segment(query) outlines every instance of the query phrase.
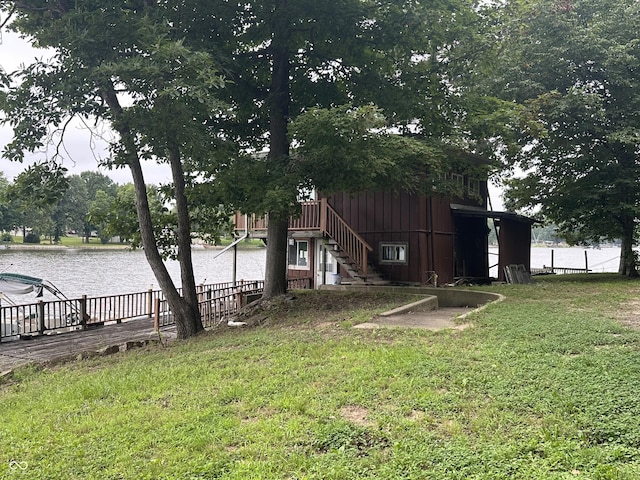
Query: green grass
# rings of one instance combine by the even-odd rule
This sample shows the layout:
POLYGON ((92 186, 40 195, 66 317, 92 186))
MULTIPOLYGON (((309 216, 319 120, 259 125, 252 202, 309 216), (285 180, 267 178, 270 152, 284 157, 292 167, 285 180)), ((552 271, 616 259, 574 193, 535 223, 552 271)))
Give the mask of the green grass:
POLYGON ((357 330, 346 327, 369 318, 372 313, 410 299, 378 298, 340 293, 304 292, 292 303, 279 304, 261 328, 212 332, 190 341, 74 363, 50 369, 31 367, 19 370, 0 387, 0 478, 90 479, 568 479, 640 479, 640 332, 623 325, 640 316, 640 306, 633 303, 640 290, 640 283, 606 275, 547 278, 532 285, 482 288, 503 293, 508 299, 472 315, 473 327, 461 331, 357 330))
MULTIPOLYGON (((108 247, 112 246, 121 247, 124 244, 112 243, 103 244, 99 238, 91 237, 89 239, 89 243, 85 243, 86 238, 78 236, 61 236, 58 245, 70 247, 108 247)), ((10 245, 22 245, 33 246, 37 244, 23 243, 23 236, 12 236, 11 242, 1 242, 10 245)), ((54 245, 55 243, 51 242, 46 238, 42 238, 39 245, 54 245)))

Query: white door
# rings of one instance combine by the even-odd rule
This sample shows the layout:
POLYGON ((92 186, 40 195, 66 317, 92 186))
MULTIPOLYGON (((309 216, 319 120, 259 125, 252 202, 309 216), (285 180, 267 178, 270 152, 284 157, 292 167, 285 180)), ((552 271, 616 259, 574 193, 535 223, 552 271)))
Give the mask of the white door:
POLYGON ((333 247, 330 245, 325 245, 321 239, 316 242, 316 287, 325 284, 334 284, 338 283, 337 277, 338 273, 338 265, 336 259, 325 249, 333 247), (326 270, 324 270, 325 264, 324 263, 326 257, 326 270))

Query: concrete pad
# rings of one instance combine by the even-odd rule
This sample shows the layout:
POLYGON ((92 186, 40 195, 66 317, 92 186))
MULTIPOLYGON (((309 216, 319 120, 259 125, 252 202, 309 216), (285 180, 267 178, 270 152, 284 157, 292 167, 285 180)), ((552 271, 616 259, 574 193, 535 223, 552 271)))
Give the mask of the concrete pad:
POLYGON ((389 317, 407 313, 428 311, 432 311, 438 309, 438 298, 435 296, 429 296, 414 302, 408 304, 380 314, 379 317, 389 317))
POLYGON ((370 322, 355 325, 354 328, 365 329, 390 328, 414 328, 435 331, 446 329, 465 329, 467 325, 464 326, 456 324, 455 319, 460 316, 468 313, 474 309, 463 307, 447 307, 429 311, 410 311, 405 313, 385 316, 380 316, 370 322))

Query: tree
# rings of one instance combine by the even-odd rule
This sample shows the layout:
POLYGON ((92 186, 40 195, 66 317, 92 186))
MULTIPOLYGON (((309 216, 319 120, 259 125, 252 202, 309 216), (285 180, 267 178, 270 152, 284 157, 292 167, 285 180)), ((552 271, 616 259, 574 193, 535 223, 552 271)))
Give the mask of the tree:
POLYGON ((90 204, 87 218, 88 218, 90 224, 96 227, 97 234, 100 238, 102 243, 107 243, 111 235, 108 234, 107 229, 108 216, 114 201, 113 197, 111 197, 105 192, 99 189, 90 204))
POLYGON ((86 241, 88 244, 91 231, 95 229, 95 225, 92 225, 88 218, 90 213, 91 203, 96 200, 99 191, 107 195, 110 199, 114 199, 118 190, 118 186, 107 176, 98 172, 86 171, 80 173, 79 178, 81 183, 78 187, 77 196, 73 200, 71 207, 75 206, 72 211, 75 213, 72 217, 75 225, 74 230, 83 232, 86 241), (82 192, 86 191, 86 197, 83 202, 82 192))
POLYGON ((17 206, 15 201, 8 193, 10 185, 9 181, 5 178, 4 174, 0 171, 0 231, 8 231, 14 229, 18 222, 19 213, 17 210, 17 206))
POLYGON ((11 27, 33 39, 40 46, 54 49, 55 56, 51 64, 37 62, 6 78, 4 92, 0 100, 0 106, 8 114, 5 121, 14 128, 14 139, 4 153, 8 159, 21 160, 24 152, 39 149, 48 137, 52 124, 63 131, 70 118, 76 115, 89 119, 98 118, 109 122, 118 137, 113 143, 109 167, 130 167, 136 194, 136 206, 142 244, 149 263, 174 315, 179 338, 186 338, 202 330, 191 257, 191 236, 186 191, 189 179, 184 176, 183 160, 208 158, 213 129, 221 108, 213 92, 224 85, 210 54, 187 47, 180 32, 173 28, 175 9, 167 3, 144 0, 131 0, 119 3, 94 0, 79 2, 50 2, 46 0, 1 1, 0 9, 13 12, 14 19, 11 27), (163 254, 157 246, 141 163, 141 158, 155 158, 171 166, 177 226, 172 232, 181 272, 182 295, 173 283, 163 261, 163 254))
MULTIPOLYGON (((473 12, 464 2, 453 0, 429 4, 410 1, 312 0, 263 0, 235 3, 205 2, 182 4, 184 12, 176 27, 184 32, 201 32, 200 44, 222 51, 230 84, 221 93, 234 110, 220 120, 224 139, 235 142, 239 153, 229 158, 229 151, 222 150, 226 161, 214 162, 212 168, 200 167, 221 187, 228 202, 246 213, 268 213, 269 218, 264 299, 286 292, 287 219, 298 209, 298 195, 301 187, 326 185, 327 170, 309 168, 313 162, 301 162, 301 156, 291 149, 298 144, 307 144, 306 154, 310 154, 311 145, 302 138, 292 139, 288 123, 312 107, 326 109, 323 114, 350 121, 356 119, 344 113, 374 104, 384 113, 385 127, 397 135, 375 135, 371 129, 359 129, 360 138, 413 146, 413 152, 421 151, 427 156, 418 165, 433 164, 439 158, 434 152, 455 132, 457 96, 448 83, 448 53, 456 44, 462 20, 473 12), (409 137, 419 138, 426 144, 419 148, 409 137), (405 140, 398 140, 398 134, 405 134, 405 140)), ((356 149, 334 150, 339 168, 365 161, 356 149)), ((386 156, 371 155, 366 159, 373 171, 400 160, 385 148, 386 156)), ((352 190, 370 187, 372 182, 364 182, 356 173, 363 169, 356 167, 353 174, 344 178, 352 190)), ((323 138, 326 146, 338 140, 335 134, 323 138)), ((301 125, 297 132, 301 134, 311 131, 301 125)))
POLYGON ((637 226, 640 213, 640 120, 637 113, 640 108, 640 79, 636 73, 640 66, 640 50, 636 33, 640 12, 640 4, 632 0, 539 0, 532 3, 510 2, 503 8, 501 61, 492 78, 502 98, 520 104, 539 132, 532 136, 530 131, 523 131, 517 138, 519 149, 505 149, 512 164, 525 172, 526 176, 509 181, 511 205, 517 207, 540 208, 540 213, 546 220, 557 224, 560 234, 575 243, 622 239, 620 273, 637 276, 633 248, 638 236, 637 226))
POLYGON ((55 240, 59 240, 60 230, 60 218, 56 214, 58 203, 68 188, 67 169, 53 162, 39 162, 30 166, 17 176, 14 181, 7 189, 7 195, 18 204, 23 228, 23 239, 27 240, 26 227, 32 227, 35 235, 45 234, 51 237, 55 235, 55 240))

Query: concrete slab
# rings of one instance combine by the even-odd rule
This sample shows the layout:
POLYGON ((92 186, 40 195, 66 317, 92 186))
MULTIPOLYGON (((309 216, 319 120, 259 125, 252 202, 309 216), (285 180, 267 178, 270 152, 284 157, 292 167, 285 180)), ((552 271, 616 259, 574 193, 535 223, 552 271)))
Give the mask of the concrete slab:
POLYGON ((387 328, 415 328, 436 331, 446 329, 461 329, 466 328, 467 324, 460 325, 455 322, 455 318, 473 311, 473 308, 465 307, 444 307, 436 310, 426 311, 408 311, 404 313, 384 316, 379 316, 370 322, 355 325, 354 328, 366 329, 387 328))

